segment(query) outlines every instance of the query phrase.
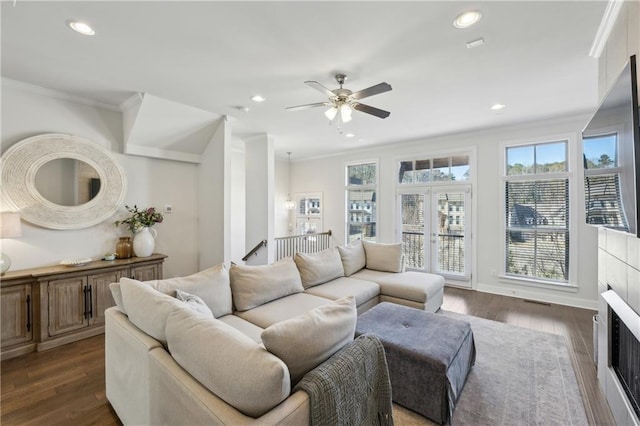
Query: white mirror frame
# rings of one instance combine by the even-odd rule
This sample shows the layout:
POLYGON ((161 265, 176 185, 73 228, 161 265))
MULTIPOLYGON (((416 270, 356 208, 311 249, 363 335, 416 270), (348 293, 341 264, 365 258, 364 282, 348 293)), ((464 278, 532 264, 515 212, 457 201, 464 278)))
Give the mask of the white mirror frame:
POLYGON ((1 170, 3 200, 9 208, 19 213, 22 219, 45 228, 65 230, 86 228, 97 224, 105 220, 115 213, 124 201, 127 185, 124 171, 110 152, 95 143, 75 136, 63 134, 44 134, 25 139, 13 145, 2 155, 1 170), (99 175, 101 186, 97 195, 88 202, 77 206, 64 206, 53 203, 42 196, 35 186, 35 177, 40 167, 50 161, 61 158, 70 158, 83 161, 93 167, 99 175))

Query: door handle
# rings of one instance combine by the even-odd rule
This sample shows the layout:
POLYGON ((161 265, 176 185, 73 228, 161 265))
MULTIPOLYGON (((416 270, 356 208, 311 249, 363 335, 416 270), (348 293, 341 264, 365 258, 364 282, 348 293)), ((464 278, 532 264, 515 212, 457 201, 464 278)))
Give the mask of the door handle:
POLYGON ((88 288, 89 307, 89 318, 93 318, 93 308, 92 289, 92 285, 89 285, 88 288))
POLYGON ((86 286, 83 287, 84 301, 84 318, 87 319, 88 319, 88 314, 87 305, 88 307, 87 299, 88 287, 86 286))
POLYGON ((26 328, 27 332, 31 332, 31 299, 30 295, 27 295, 26 299, 27 313, 26 324, 26 328))

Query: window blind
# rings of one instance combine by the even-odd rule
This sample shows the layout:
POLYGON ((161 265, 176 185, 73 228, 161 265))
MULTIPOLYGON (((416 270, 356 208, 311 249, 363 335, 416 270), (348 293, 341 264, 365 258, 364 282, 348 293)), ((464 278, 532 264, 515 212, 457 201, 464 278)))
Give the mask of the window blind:
POLYGON ((564 281, 568 281, 569 247, 569 179, 519 181, 507 181, 505 190, 506 248, 506 274, 564 281))
POLYGON ((586 223, 597 225, 606 225, 609 227, 628 232, 628 226, 621 199, 620 182, 620 177, 618 173, 613 174, 595 175, 589 175, 585 176, 585 199, 586 223))

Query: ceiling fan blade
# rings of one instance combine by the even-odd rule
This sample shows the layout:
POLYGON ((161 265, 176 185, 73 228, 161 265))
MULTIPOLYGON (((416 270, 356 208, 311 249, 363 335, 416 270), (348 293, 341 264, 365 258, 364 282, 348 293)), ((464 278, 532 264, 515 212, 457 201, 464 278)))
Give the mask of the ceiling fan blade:
POLYGON ((363 104, 359 103, 357 103, 353 105, 354 109, 365 113, 370 114, 383 119, 388 117, 390 114, 390 112, 363 104))
POLYGON ((293 106, 285 108, 286 110, 293 111, 309 109, 311 108, 324 106, 328 106, 333 105, 329 102, 321 102, 319 103, 307 104, 303 105, 293 106))
POLYGON ((335 94, 329 89, 320 83, 316 81, 305 81, 305 85, 306 84, 315 89, 326 95, 326 96, 330 98, 335 96, 335 94))
POLYGON ((351 98, 356 100, 361 99, 368 97, 386 92, 392 90, 392 87, 388 83, 384 82, 356 92, 351 94, 351 98))

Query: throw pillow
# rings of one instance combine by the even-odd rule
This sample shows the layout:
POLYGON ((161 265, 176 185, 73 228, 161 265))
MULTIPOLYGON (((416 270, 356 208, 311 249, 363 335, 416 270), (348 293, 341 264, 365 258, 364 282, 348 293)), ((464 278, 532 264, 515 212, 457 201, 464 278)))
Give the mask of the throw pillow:
POLYGON ((112 296, 115 302, 117 307, 120 311, 126 315, 126 313, 122 299, 122 295, 121 288, 119 283, 112 283, 109 285, 110 291, 111 289, 112 296))
POLYGON ((213 318, 213 314, 209 307, 205 303, 199 296, 188 293, 178 289, 176 292, 176 298, 182 301, 193 311, 207 317, 213 318))
POLYGON ((175 298, 162 293, 156 290, 146 283, 123 277, 120 281, 120 286, 122 293, 122 300, 130 321, 144 332, 159 341, 166 346, 167 341, 165 331, 166 320, 171 313, 178 310, 187 310, 185 304, 175 298))
POLYGON ((204 318, 192 312, 183 310, 170 315, 166 324, 166 331, 169 351, 177 363, 210 391, 246 415, 256 418, 262 415, 286 399, 290 393, 290 377, 286 366, 283 361, 267 351, 259 344, 231 326, 213 318, 204 318))
POLYGON ((294 258, 297 267, 300 273, 302 284, 305 289, 317 285, 322 284, 345 275, 339 251, 334 247, 315 253, 297 253, 294 258))
POLYGON ((375 243, 364 241, 363 243, 366 256, 366 268, 369 269, 386 272, 403 272, 403 258, 402 254, 401 243, 384 244, 380 243, 375 243))
POLYGON ((231 288, 235 306, 238 311, 245 311, 288 295, 304 291, 298 270, 292 258, 288 257, 270 265, 251 266, 243 265, 233 265, 230 270, 231 288))
POLYGON ((229 275, 229 272, 223 263, 185 277, 178 277, 169 279, 150 281, 148 283, 158 290, 171 296, 175 296, 175 291, 179 289, 200 297, 213 313, 216 318, 233 313, 232 300, 229 275))
POLYGON ((357 240, 346 246, 338 246, 339 251, 344 270, 345 276, 349 276, 366 267, 366 258, 364 248, 361 240, 357 240))
POLYGON ((351 296, 339 299, 332 303, 318 307, 304 314, 272 325, 264 330, 261 335, 262 341, 266 349, 284 361, 288 368, 293 386, 308 372, 327 359, 345 345, 354 339, 357 314, 355 299, 351 296))

